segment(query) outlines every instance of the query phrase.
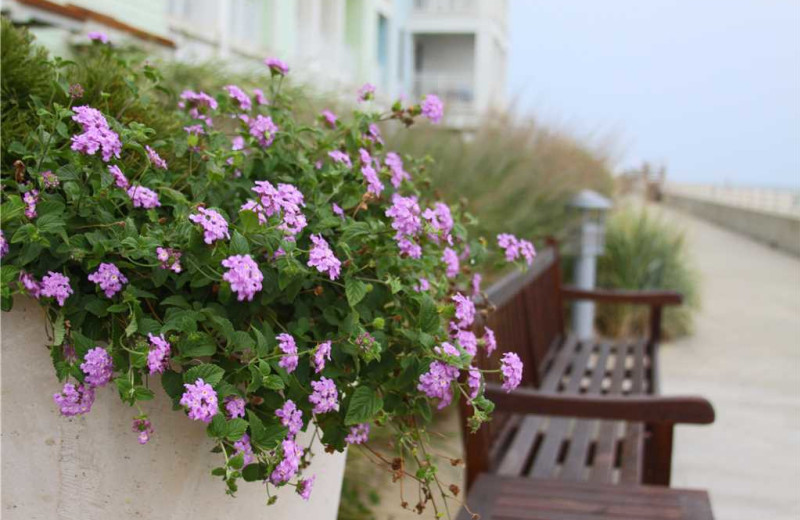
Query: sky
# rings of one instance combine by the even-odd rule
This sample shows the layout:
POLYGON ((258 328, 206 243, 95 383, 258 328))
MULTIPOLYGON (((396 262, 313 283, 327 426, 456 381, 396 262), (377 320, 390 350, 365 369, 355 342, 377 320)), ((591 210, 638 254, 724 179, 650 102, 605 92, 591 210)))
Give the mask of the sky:
POLYGON ((666 165, 669 179, 678 182, 719 183, 800 188, 800 0, 511 0, 509 8, 509 94, 517 109, 597 142, 611 137, 619 170, 645 161, 666 165))

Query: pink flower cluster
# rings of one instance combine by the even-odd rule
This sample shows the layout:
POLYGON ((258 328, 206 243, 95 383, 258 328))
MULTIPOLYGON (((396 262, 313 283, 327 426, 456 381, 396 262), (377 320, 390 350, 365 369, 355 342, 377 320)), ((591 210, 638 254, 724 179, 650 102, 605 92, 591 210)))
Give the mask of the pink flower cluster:
POLYGON ((150 374, 161 373, 169 366, 169 358, 171 351, 171 345, 165 338, 163 334, 156 336, 148 332, 148 338, 150 346, 147 356, 147 364, 150 374))
POLYGON ((252 108, 252 102, 250 98, 242 89, 235 85, 229 85, 222 87, 227 91, 231 98, 235 100, 239 105, 240 109, 248 111, 252 108))
POLYGON ((256 181, 254 186, 251 190, 259 196, 258 201, 250 200, 241 206, 241 210, 248 210, 257 213, 260 224, 265 224, 268 218, 276 214, 280 215, 282 220, 278 228, 290 235, 294 236, 301 232, 307 225, 307 221, 300 208, 305 206, 303 194, 293 185, 282 183, 278 184, 277 190, 269 181, 256 181))
POLYGON ((310 267, 315 267, 320 273, 327 273, 331 280, 335 280, 339 277, 341 269, 341 261, 336 258, 327 241, 319 235, 311 235, 310 239, 313 245, 309 253, 309 260, 307 264, 310 267))
POLYGON ((242 418, 245 416, 245 400, 241 397, 237 395, 232 395, 225 398, 224 403, 225 408, 228 416, 231 419, 239 417, 242 418))
POLYGON ((497 239, 498 245, 505 250, 505 259, 510 262, 517 260, 520 256, 524 257, 528 266, 532 265, 534 259, 536 255, 535 249, 532 243, 526 240, 521 240, 511 234, 498 234, 497 239))
POLYGON ((378 175, 373 165, 374 161, 367 150, 362 148, 359 150, 361 163, 361 171, 367 183, 368 189, 367 188, 368 193, 372 193, 376 196, 380 196, 384 188, 384 186, 378 177, 378 175))
POLYGON ((302 411, 298 409, 293 401, 288 398, 283 407, 276 410, 275 415, 281 419, 281 424, 287 427, 289 437, 292 438, 303 428, 302 411))
POLYGON ((254 137, 259 143, 264 148, 270 147, 279 129, 270 116, 264 116, 259 114, 254 118, 248 118, 247 121, 250 135, 254 137))
POLYGON ((285 354, 281 359, 278 364, 285 369, 289 373, 293 372, 297 367, 299 359, 297 347, 294 339, 289 333, 280 333, 277 337, 279 349, 285 354))
POLYGON ((318 381, 310 381, 313 388, 313 392, 309 397, 309 402, 314 405, 313 411, 316 415, 333 411, 338 411, 339 407, 338 398, 338 391, 333 380, 323 377, 318 381))
POLYGON ((211 245, 214 241, 230 237, 228 230, 228 223, 220 213, 215 210, 202 207, 197 208, 198 213, 189 216, 189 220, 202 226, 204 230, 204 242, 211 245))
POLYGON ((246 466, 255 462, 256 458, 252 448, 249 435, 245 433, 239 440, 235 441, 233 445, 234 449, 234 456, 243 455, 243 465, 246 466))
POLYGON ((84 414, 90 411, 95 399, 95 394, 93 388, 83 385, 76 385, 72 383, 65 383, 61 392, 57 393, 53 395, 54 402, 59 406, 61 414, 65 416, 74 416, 84 414))
POLYGON ((280 59, 273 57, 264 60, 265 65, 268 67, 273 75, 279 75, 284 76, 288 73, 289 69, 288 65, 280 59))
POLYGON ((9 250, 10 250, 8 242, 5 237, 4 233, 1 229, 0 232, 0 258, 1 258, 7 254, 8 254, 9 250))
POLYGON ((397 153, 393 152, 387 152, 384 162, 391 172, 391 184, 398 189, 404 180, 410 180, 411 178, 410 174, 404 170, 402 158, 397 153))
POLYGON ((358 93, 358 101, 361 102, 367 101, 373 99, 376 88, 372 83, 366 83, 359 88, 358 93))
POLYGON ((475 316, 475 308, 474 304, 470 298, 466 297, 460 293, 456 293, 452 298, 455 303, 455 316, 458 321, 454 323, 458 328, 468 329, 473 324, 475 316))
POLYGON ((107 298, 112 298, 118 292, 122 290, 123 286, 128 280, 113 263, 101 263, 96 271, 88 276, 89 281, 93 282, 99 286, 107 298))
POLYGON ((47 171, 42 172, 42 178, 43 184, 45 189, 52 189, 57 188, 60 184, 58 176, 48 169, 47 171))
POLYGON ((218 104, 216 100, 204 92, 195 92, 190 90, 186 90, 181 93, 178 105, 181 109, 189 108, 189 114, 192 118, 200 120, 209 126, 213 126, 213 120, 207 114, 207 112, 218 109, 218 104))
POLYGON ((319 344, 312 356, 310 362, 315 369, 315 373, 319 373, 325 368, 326 360, 331 361, 331 355, 332 341, 326 341, 319 344))
POLYGON ((420 376, 417 388, 424 393, 427 397, 440 400, 437 409, 442 409, 452 402, 452 393, 451 384, 458 378, 459 372, 458 368, 440 361, 433 361, 430 365, 428 371, 420 376))
POLYGON ((39 200, 39 191, 35 189, 31 189, 23 194, 22 199, 26 206, 24 213, 27 218, 32 219, 37 216, 37 212, 36 208, 39 200))
POLYGON ((366 442, 368 438, 370 430, 370 426, 369 423, 362 423, 351 427, 349 433, 345 438, 345 442, 349 444, 362 444, 366 442))
POLYGON ((146 152, 151 163, 154 167, 159 169, 166 170, 167 168, 167 164, 165 160, 161 158, 159 154, 152 148, 146 144, 145 148, 146 152))
POLYGON ((102 160, 107 163, 113 156, 119 158, 122 147, 118 134, 111 130, 107 121, 100 111, 85 105, 72 108, 76 114, 71 118, 82 126, 83 133, 72 136, 72 142, 71 149, 87 155, 93 155, 101 149, 102 160))
POLYGON ((170 248, 156 247, 156 254, 157 258, 161 263, 161 269, 169 269, 176 273, 180 273, 182 271, 182 267, 180 263, 180 259, 182 255, 180 251, 170 248))
POLYGON ((334 150, 329 152, 328 153, 329 157, 335 162, 346 165, 348 168, 353 166, 350 157, 346 153, 339 150, 334 150))
POLYGON ((150 440, 150 436, 154 433, 154 430, 151 423, 148 419, 144 418, 135 418, 132 424, 132 431, 137 434, 139 444, 144 445, 150 440))
POLYGON ((238 301, 252 301, 255 294, 262 289, 262 282, 264 278, 257 264, 250 255, 232 255, 221 262, 223 267, 228 269, 223 276, 223 280, 230 282, 231 290, 237 294, 238 301))
POLYGON ((305 501, 309 499, 316 476, 313 474, 311 478, 305 479, 300 479, 297 484, 296 491, 305 501))
POLYGON ((457 276, 460 269, 460 265, 458 256, 456 252, 451 247, 445 248, 441 257, 442 262, 444 262, 446 267, 446 276, 449 278, 453 278, 457 276))
POLYGON ((275 485, 282 484, 289 481, 298 471, 303 453, 303 449, 298 446, 294 439, 286 438, 281 445, 281 450, 283 454, 283 458, 270 475, 270 482, 275 485))
POLYGON ((322 111, 320 115, 330 128, 335 128, 338 118, 334 113, 327 109, 322 111))
POLYGON ((109 165, 108 169, 112 176, 117 187, 123 189, 127 190, 129 186, 129 181, 121 170, 117 165, 109 165))
POLYGON ((49 271, 47 275, 44 276, 39 286, 40 290, 39 292, 41 296, 55 298, 59 305, 63 307, 65 301, 73 292, 69 284, 69 278, 62 274, 49 271))
POLYGON ((392 195, 392 206, 384 213, 388 216, 392 218, 392 227, 396 232, 394 237, 402 254, 412 258, 420 258, 422 253, 421 246, 417 243, 415 238, 422 229, 420 214, 420 210, 416 196, 411 196, 405 197, 396 193, 392 195))
POLYGON ((421 108, 423 116, 427 117, 432 123, 437 124, 440 122, 443 116, 443 104, 439 97, 433 94, 429 94, 425 96, 421 108))
POLYGON ((503 388, 509 393, 520 385, 522 375, 523 365, 518 355, 512 352, 507 352, 502 356, 501 363, 501 369, 503 376, 503 388))
POLYGON ((467 384, 470 389, 470 393, 469 395, 470 399, 475 399, 478 395, 480 390, 482 379, 481 373, 478 369, 474 367, 470 367, 468 373, 467 380, 467 384))
POLYGON ((454 225, 454 221, 449 206, 438 201, 433 208, 427 208, 423 214, 423 218, 427 221, 429 228, 428 237, 438 244, 442 239, 449 244, 452 244, 452 238, 450 234, 454 225))
POLYGON ((186 390, 179 401, 180 404, 188 409, 188 415, 190 419, 209 423, 213 417, 218 413, 218 400, 217 395, 212 386, 204 381, 202 378, 198 378, 193 384, 183 384, 186 390))
POLYGON ((139 208, 150 209, 161 206, 156 192, 148 188, 138 185, 132 185, 126 192, 132 202, 134 208, 139 208))
POLYGON ((104 44, 109 44, 109 39, 106 33, 101 32, 97 31, 93 31, 86 34, 89 40, 98 42, 104 44))
POLYGON ((95 388, 104 386, 111 380, 113 368, 113 363, 110 354, 104 349, 100 347, 96 347, 89 350, 84 357, 84 361, 80 366, 81 370, 86 374, 85 383, 90 387, 95 388))

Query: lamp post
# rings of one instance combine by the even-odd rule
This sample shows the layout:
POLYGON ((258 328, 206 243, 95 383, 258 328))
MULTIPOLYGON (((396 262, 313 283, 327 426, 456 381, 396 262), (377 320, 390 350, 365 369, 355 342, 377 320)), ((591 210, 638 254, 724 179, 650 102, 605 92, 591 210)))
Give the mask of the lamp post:
MULTIPOLYGON (((598 193, 590 190, 582 190, 567 204, 572 211, 577 213, 578 224, 574 238, 577 244, 577 254, 574 269, 574 285, 581 289, 593 289, 596 281, 596 259, 603 251, 605 244, 605 217, 607 212, 612 206, 611 201, 598 193)), ((575 301, 572 308, 572 328, 578 339, 587 340, 592 338, 594 330, 594 318, 595 312, 594 303, 590 301, 575 301)))

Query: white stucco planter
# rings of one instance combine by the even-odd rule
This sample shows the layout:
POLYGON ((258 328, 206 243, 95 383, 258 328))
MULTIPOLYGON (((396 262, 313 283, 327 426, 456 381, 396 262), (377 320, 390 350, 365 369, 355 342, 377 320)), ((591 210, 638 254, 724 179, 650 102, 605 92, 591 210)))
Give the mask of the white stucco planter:
MULTIPOLYGON (((130 428, 136 410, 122 403, 113 387, 99 390, 91 413, 83 417, 61 418, 51 396, 60 389, 49 357, 43 312, 34 300, 17 298, 13 312, 2 314, 1 366, 2 370, 2 519, 7 520, 114 520, 122 519, 215 520, 234 518, 284 520, 332 520, 336 519, 346 454, 326 454, 317 443, 313 462, 305 475, 317 474, 311 498, 307 503, 289 487, 282 489, 277 504, 267 507, 264 487, 256 483, 241 482, 235 499, 225 495, 223 481, 210 475, 210 469, 220 465, 219 454, 209 453, 213 445, 206 435, 204 425, 187 419, 184 414, 171 410, 170 402, 156 381, 156 399, 145 404, 157 432, 146 446, 140 446, 130 428)), ((300 444, 308 443, 300 436, 300 444)))

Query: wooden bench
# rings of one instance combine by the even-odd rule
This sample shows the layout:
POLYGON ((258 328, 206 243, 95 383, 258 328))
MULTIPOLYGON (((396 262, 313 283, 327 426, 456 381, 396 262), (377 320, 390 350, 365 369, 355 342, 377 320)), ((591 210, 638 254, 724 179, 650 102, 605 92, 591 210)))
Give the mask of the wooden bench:
MULTIPOLYGON (((495 309, 489 316, 487 325, 495 331, 500 351, 493 354, 491 363, 480 356, 476 361, 482 367, 496 366, 498 355, 505 351, 515 351, 525 364, 522 386, 508 394, 495 382, 487 382, 486 396, 497 404, 493 421, 482 426, 476 434, 464 434, 467 468, 467 487, 471 486, 480 473, 606 483, 670 485, 673 427, 677 423, 708 424, 714 421, 714 410, 708 401, 699 397, 659 397, 658 348, 663 306, 681 304, 681 294, 667 291, 586 291, 562 286, 558 247, 552 242, 537 257, 531 269, 524 273, 513 273, 491 287, 486 294, 495 309), (591 299, 601 304, 636 304, 651 306, 649 336, 631 339, 579 341, 565 329, 564 300, 591 299)), ((465 418, 472 414, 467 404, 461 414, 465 418)))

